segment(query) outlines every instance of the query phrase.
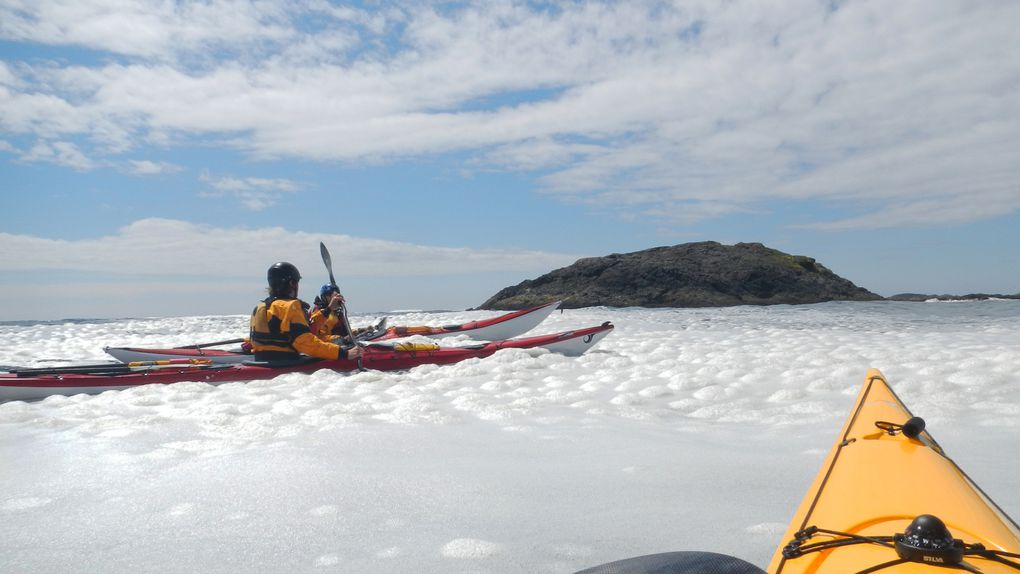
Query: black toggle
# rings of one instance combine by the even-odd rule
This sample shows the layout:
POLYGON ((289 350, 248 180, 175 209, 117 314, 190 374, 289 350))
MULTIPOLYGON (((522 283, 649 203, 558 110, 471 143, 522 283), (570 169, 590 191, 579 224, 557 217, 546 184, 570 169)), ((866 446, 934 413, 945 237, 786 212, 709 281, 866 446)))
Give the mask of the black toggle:
POLYGON ((925 429, 925 421, 920 417, 912 417, 902 424, 893 423, 885 421, 876 421, 875 426, 880 429, 893 436, 900 432, 905 436, 912 439, 916 439, 925 429))

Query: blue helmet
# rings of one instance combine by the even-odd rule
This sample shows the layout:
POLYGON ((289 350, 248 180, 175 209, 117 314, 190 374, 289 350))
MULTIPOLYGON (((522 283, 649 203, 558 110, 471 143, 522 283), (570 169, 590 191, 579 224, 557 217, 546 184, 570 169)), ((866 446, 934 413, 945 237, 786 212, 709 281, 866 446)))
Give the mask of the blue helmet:
POLYGON ((339 292, 338 288, 331 284, 324 284, 320 290, 320 297, 324 300, 328 299, 331 294, 335 292, 339 292))

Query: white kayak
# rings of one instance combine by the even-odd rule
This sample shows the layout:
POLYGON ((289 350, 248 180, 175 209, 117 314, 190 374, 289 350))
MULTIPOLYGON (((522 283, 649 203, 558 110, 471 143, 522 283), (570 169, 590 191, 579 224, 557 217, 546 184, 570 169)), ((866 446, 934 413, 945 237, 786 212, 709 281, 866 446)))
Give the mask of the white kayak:
MULTIPOLYGON (((393 326, 361 340, 374 343, 418 335, 433 338, 444 338, 463 335, 475 341, 500 341, 515 338, 533 329, 543 321, 559 306, 560 301, 546 304, 485 319, 455 325, 437 326, 393 326)), ((115 347, 105 347, 104 351, 123 363, 183 359, 207 359, 217 364, 240 363, 251 359, 251 355, 238 347, 227 349, 211 348, 219 345, 213 343, 170 348, 115 347)), ((223 343, 240 343, 242 338, 223 343)))

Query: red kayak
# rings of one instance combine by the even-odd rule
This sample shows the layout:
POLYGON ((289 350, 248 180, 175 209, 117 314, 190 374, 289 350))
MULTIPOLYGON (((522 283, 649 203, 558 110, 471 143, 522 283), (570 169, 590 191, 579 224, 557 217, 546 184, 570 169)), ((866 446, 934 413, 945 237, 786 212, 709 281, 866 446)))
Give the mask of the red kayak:
MULTIPOLYGON (((558 301, 494 317, 455 325, 437 326, 395 326, 369 334, 360 340, 377 342, 418 335, 434 338, 441 338, 465 334, 473 340, 486 341, 500 341, 519 336, 533 329, 551 314, 560 305, 558 301)), ((108 347, 103 350, 118 360, 125 362, 201 358, 210 360, 215 363, 239 363, 250 360, 252 356, 239 349, 213 349, 209 347, 241 342, 242 338, 233 340, 185 347, 169 348, 108 347)))
POLYGON ((446 365, 470 359, 487 357, 502 349, 544 348, 567 356, 577 356, 587 351, 613 330, 613 325, 607 322, 600 326, 539 336, 493 342, 463 347, 447 347, 392 344, 371 344, 366 346, 361 360, 320 360, 308 358, 284 365, 249 362, 237 364, 216 364, 204 359, 165 360, 140 363, 91 365, 48 368, 13 369, 8 373, 0 373, 0 401, 39 399, 51 395, 95 394, 109 390, 121 390, 148 384, 165 384, 188 381, 206 382, 211 384, 268 379, 287 373, 308 373, 324 369, 345 372, 363 369, 384 371, 403 370, 426 364, 446 365))

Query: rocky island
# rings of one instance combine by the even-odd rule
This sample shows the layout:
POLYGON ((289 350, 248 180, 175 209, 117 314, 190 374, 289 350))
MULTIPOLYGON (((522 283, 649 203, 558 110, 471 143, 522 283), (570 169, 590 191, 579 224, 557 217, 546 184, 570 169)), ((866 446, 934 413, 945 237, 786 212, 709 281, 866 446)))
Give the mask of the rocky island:
POLYGON ((500 291, 481 305, 481 309, 520 309, 560 299, 564 308, 599 306, 628 307, 704 307, 748 305, 800 304, 834 301, 870 301, 884 298, 838 276, 811 257, 792 255, 755 243, 722 244, 712 241, 654 248, 630 253, 580 259, 573 264, 500 291))

